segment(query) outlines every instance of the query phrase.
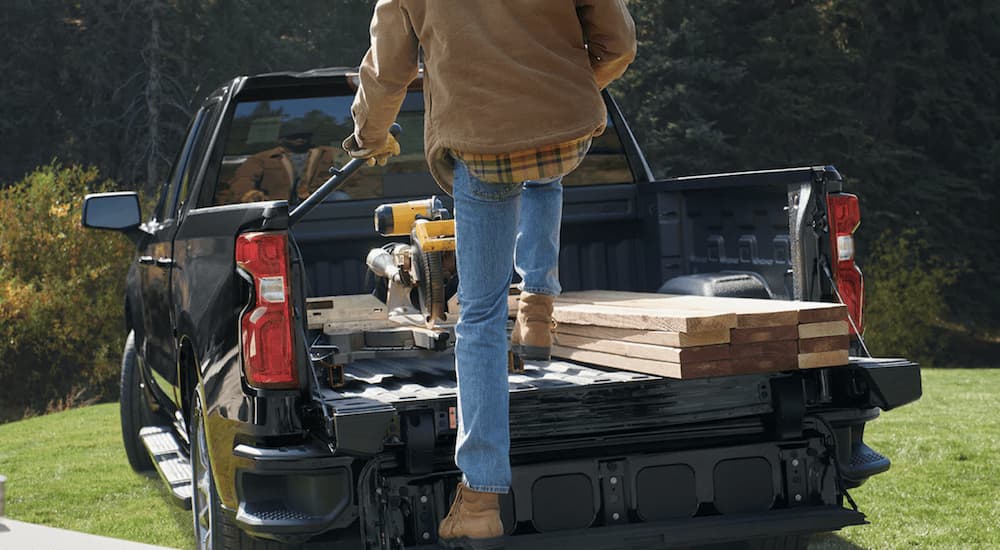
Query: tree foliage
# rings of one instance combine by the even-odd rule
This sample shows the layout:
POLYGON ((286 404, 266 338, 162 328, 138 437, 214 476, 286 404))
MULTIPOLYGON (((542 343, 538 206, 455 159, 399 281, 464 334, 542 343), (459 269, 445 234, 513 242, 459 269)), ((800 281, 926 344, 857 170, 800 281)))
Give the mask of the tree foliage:
POLYGON ((4 77, 0 83, 0 129, 6 145, 0 155, 0 182, 12 182, 54 158, 96 166, 105 175, 128 186, 155 188, 165 177, 197 100, 222 83, 238 75, 358 64, 368 45, 367 29, 373 2, 366 0, 278 0, 266 2, 248 0, 113 0, 36 0, 10 3, 0 13, 0 50, 8 53, 0 61, 4 77))
MULTIPOLYGON (((946 317, 981 332, 997 331, 1000 320, 1000 268, 998 218, 1000 203, 995 190, 1000 162, 1000 4, 983 0, 798 1, 758 0, 645 0, 631 4, 639 28, 640 48, 638 62, 615 89, 659 176, 834 163, 847 178, 848 190, 861 195, 863 223, 858 235, 860 262, 874 286, 892 274, 876 264, 886 255, 874 253, 885 235, 906 233, 945 265, 967 266, 952 285, 938 286, 946 317)), ((940 285, 945 279, 937 278, 926 283, 940 285)))
POLYGON ((881 237, 874 246, 871 255, 872 263, 868 273, 870 282, 867 291, 866 315, 868 319, 866 330, 869 349, 875 356, 896 356, 905 350, 906 356, 927 366, 932 365, 942 348, 941 326, 948 309, 944 291, 955 282, 964 267, 949 264, 940 257, 929 254, 927 242, 917 237, 915 229, 908 229, 899 233, 889 232, 881 237))
POLYGON ((49 165, 29 175, 22 181, 0 191, 0 381, 0 418, 30 410, 44 410, 49 403, 73 398, 78 389, 85 389, 91 397, 116 398, 117 378, 124 335, 122 319, 125 273, 134 248, 119 234, 82 229, 80 224, 81 208, 85 193, 114 189, 113 183, 100 180, 95 169, 49 165))

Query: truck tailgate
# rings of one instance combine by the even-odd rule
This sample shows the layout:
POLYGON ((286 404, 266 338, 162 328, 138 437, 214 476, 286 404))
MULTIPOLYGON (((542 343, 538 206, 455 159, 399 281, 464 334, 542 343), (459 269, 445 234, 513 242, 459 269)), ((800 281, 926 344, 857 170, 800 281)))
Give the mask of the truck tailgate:
MULTIPOLYGON (((610 438, 621 436, 634 440, 637 434, 661 441, 673 434, 687 438, 710 437, 720 422, 725 424, 726 433, 757 433, 764 428, 759 417, 772 411, 771 378, 785 375, 779 373, 686 380, 676 380, 629 372, 603 370, 575 363, 555 360, 547 363, 526 363, 524 373, 510 375, 509 380, 512 452, 528 451, 537 443, 544 442, 550 446, 554 439, 569 448, 578 448, 588 440, 601 440, 605 446, 610 438)), ((379 359, 357 361, 349 365, 345 372, 346 383, 342 388, 320 390, 320 398, 335 424, 350 424, 367 415, 399 415, 418 413, 433 415, 436 438, 455 433, 456 386, 452 354, 444 353, 422 358, 379 359)))

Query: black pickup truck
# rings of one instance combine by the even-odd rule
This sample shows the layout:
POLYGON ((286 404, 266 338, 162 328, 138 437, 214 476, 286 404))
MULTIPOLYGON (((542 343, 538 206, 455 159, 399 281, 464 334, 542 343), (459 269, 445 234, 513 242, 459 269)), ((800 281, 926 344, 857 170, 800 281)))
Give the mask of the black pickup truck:
MULTIPOLYGON (((84 226, 122 231, 136 244, 123 310, 128 333, 121 373, 121 420, 126 454, 135 471, 157 469, 179 502, 192 508, 198 548, 406 548, 433 546, 459 476, 453 461, 456 395, 451 348, 405 352, 375 345, 333 377, 329 357, 337 351, 324 331, 309 323, 308 299, 370 294, 378 283, 365 266, 366 253, 388 242, 372 228, 377 205, 439 194, 422 156, 424 94, 415 82, 400 112, 403 154, 384 167, 363 169, 296 223, 289 224, 289 210, 344 160, 336 145, 354 128, 349 113, 357 77, 347 68, 235 78, 208 96, 195 115, 154 211, 143 219, 135 193, 98 194, 85 198, 84 226)), ((706 545, 757 548, 804 548, 810 534, 866 523, 847 491, 889 468, 889 460, 863 443, 865 423, 921 396, 919 366, 906 360, 867 358, 860 342, 849 364, 833 368, 684 380, 611 370, 563 360, 528 365, 510 378, 513 488, 501 502, 508 548, 644 549, 706 545)), ((560 275, 565 290, 603 289, 843 302, 848 305, 854 335, 862 331, 862 275, 854 264, 853 234, 860 220, 856 197, 842 192, 842 179, 833 167, 812 167, 656 180, 611 95, 606 95, 610 122, 583 165, 566 180, 560 275)))

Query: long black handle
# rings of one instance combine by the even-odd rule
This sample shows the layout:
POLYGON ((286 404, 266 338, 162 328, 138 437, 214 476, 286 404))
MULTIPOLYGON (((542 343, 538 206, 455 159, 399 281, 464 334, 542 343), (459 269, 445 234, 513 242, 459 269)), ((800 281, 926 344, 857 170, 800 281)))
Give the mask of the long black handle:
MULTIPOLYGON (((288 225, 291 227, 318 205, 331 193, 338 188, 360 168, 368 163, 366 159, 353 159, 340 169, 331 168, 333 175, 323 184, 293 209, 289 215, 288 225)), ((401 133, 401 127, 394 123, 389 130, 390 134, 395 137, 401 133)))

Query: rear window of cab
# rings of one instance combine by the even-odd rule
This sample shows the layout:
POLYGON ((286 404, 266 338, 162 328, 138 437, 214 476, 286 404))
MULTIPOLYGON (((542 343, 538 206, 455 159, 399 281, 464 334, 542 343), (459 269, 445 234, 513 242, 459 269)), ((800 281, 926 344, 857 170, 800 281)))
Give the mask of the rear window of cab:
MULTIPOLYGON (((331 166, 340 167, 350 159, 341 147, 341 141, 354 130, 351 115, 352 94, 315 97, 238 101, 229 128, 223 133, 224 141, 212 205, 219 205, 268 200, 287 200, 293 191, 303 198, 327 180, 331 166)), ((400 137, 401 155, 392 158, 386 166, 365 168, 358 172, 326 200, 354 200, 440 193, 430 174, 424 155, 423 133, 423 92, 412 91, 407 94, 397 121, 404 128, 400 137)), ((595 139, 586 158, 578 168, 564 179, 565 186, 630 183, 633 179, 622 144, 610 118, 607 131, 595 139)))

